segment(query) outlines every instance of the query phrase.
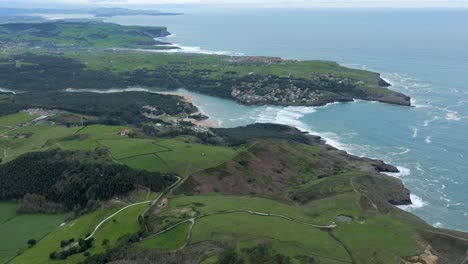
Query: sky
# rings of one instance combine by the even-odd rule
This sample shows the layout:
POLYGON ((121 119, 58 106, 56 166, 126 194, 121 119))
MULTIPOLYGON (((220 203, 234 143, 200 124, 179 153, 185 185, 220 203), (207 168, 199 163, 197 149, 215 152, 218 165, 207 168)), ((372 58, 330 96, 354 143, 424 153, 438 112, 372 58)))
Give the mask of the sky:
POLYGON ((18 0, 14 1, 10 0, 0 0, 0 6, 46 7, 83 6, 110 6, 133 7, 149 7, 161 5, 211 5, 215 6, 266 7, 335 7, 340 7, 344 8, 351 7, 379 7, 402 8, 435 8, 439 7, 452 8, 457 8, 461 7, 468 8, 468 0, 18 0))

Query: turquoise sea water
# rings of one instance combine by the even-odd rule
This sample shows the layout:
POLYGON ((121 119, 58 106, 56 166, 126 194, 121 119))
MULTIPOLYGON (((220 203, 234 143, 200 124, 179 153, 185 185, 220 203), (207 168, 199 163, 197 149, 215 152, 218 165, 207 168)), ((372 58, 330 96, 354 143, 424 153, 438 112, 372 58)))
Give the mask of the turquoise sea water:
POLYGON ((398 166, 402 172, 398 175, 412 192, 413 205, 403 208, 416 214, 435 226, 468 231, 468 30, 468 10, 281 10, 248 10, 234 9, 227 11, 209 11, 197 10, 182 16, 168 17, 115 17, 107 21, 125 24, 166 26, 173 35, 166 39, 181 46, 183 51, 205 53, 263 55, 297 59, 320 59, 333 60, 347 66, 378 71, 393 84, 392 88, 412 96, 415 108, 407 108, 377 103, 360 101, 344 104, 335 104, 317 108, 305 107, 241 106, 231 101, 197 94, 194 101, 204 112, 218 121, 220 126, 230 127, 257 122, 272 122, 288 124, 325 137, 330 144, 354 154, 381 159, 398 166))

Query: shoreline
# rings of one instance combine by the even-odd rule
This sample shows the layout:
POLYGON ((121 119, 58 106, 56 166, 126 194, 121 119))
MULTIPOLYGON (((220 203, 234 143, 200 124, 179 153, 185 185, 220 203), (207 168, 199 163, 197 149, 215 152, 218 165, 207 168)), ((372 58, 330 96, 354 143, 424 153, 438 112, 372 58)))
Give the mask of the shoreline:
POLYGON ((172 92, 156 92, 160 94, 161 94, 177 96, 182 97, 184 102, 190 103, 195 106, 198 110, 197 112, 193 113, 194 114, 201 114, 208 117, 207 119, 192 122, 196 125, 200 127, 215 128, 219 127, 219 122, 214 119, 213 117, 209 116, 200 109, 200 107, 195 104, 194 103, 194 95, 181 93, 176 91, 172 92))
MULTIPOLYGON (((313 136, 318 136, 324 140, 325 144, 351 155, 362 158, 367 158, 380 160, 387 164, 395 166, 400 171, 395 173, 387 172, 381 172, 384 174, 404 181, 404 176, 406 176, 410 173, 410 169, 385 160, 356 153, 347 147, 341 142, 336 139, 331 138, 324 132, 317 132, 301 125, 289 122, 271 122, 274 123, 287 125, 313 136)), ((418 209, 427 205, 427 203, 419 196, 410 191, 411 204, 399 206, 395 206, 410 213, 414 209, 418 209)), ((163 94, 173 95, 183 97, 185 101, 191 103, 199 109, 199 107, 193 103, 194 99, 196 95, 184 93, 177 90, 173 92, 159 92, 163 94)), ((367 102, 370 101, 354 99, 352 102, 338 102, 328 103, 323 106, 301 106, 304 107, 311 108, 315 112, 317 109, 329 107, 335 105, 350 103, 356 103, 360 101, 367 102)), ((208 127, 221 127, 218 122, 217 126, 213 126, 213 118, 207 114, 203 113, 209 119, 197 122, 197 125, 208 127)), ((200 111, 196 113, 202 112, 200 111)))

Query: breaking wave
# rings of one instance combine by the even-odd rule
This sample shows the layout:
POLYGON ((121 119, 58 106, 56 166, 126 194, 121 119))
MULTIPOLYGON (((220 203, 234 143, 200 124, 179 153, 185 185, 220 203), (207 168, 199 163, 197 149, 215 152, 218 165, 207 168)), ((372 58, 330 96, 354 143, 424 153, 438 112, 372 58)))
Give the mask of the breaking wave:
POLYGON ((406 205, 398 206, 399 208, 404 210, 407 211, 412 211, 412 210, 421 208, 427 205, 427 202, 426 202, 420 197, 414 194, 410 194, 410 196, 412 203, 411 205, 406 205))

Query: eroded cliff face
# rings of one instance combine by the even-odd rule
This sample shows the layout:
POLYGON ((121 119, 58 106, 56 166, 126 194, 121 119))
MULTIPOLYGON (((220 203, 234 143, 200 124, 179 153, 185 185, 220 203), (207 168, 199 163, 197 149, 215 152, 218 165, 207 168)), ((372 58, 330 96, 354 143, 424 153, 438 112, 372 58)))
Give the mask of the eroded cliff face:
POLYGON ((433 250, 431 246, 427 245, 425 248, 424 252, 418 255, 409 257, 405 260, 404 259, 405 264, 438 264, 439 262, 439 257, 433 254, 433 250))

